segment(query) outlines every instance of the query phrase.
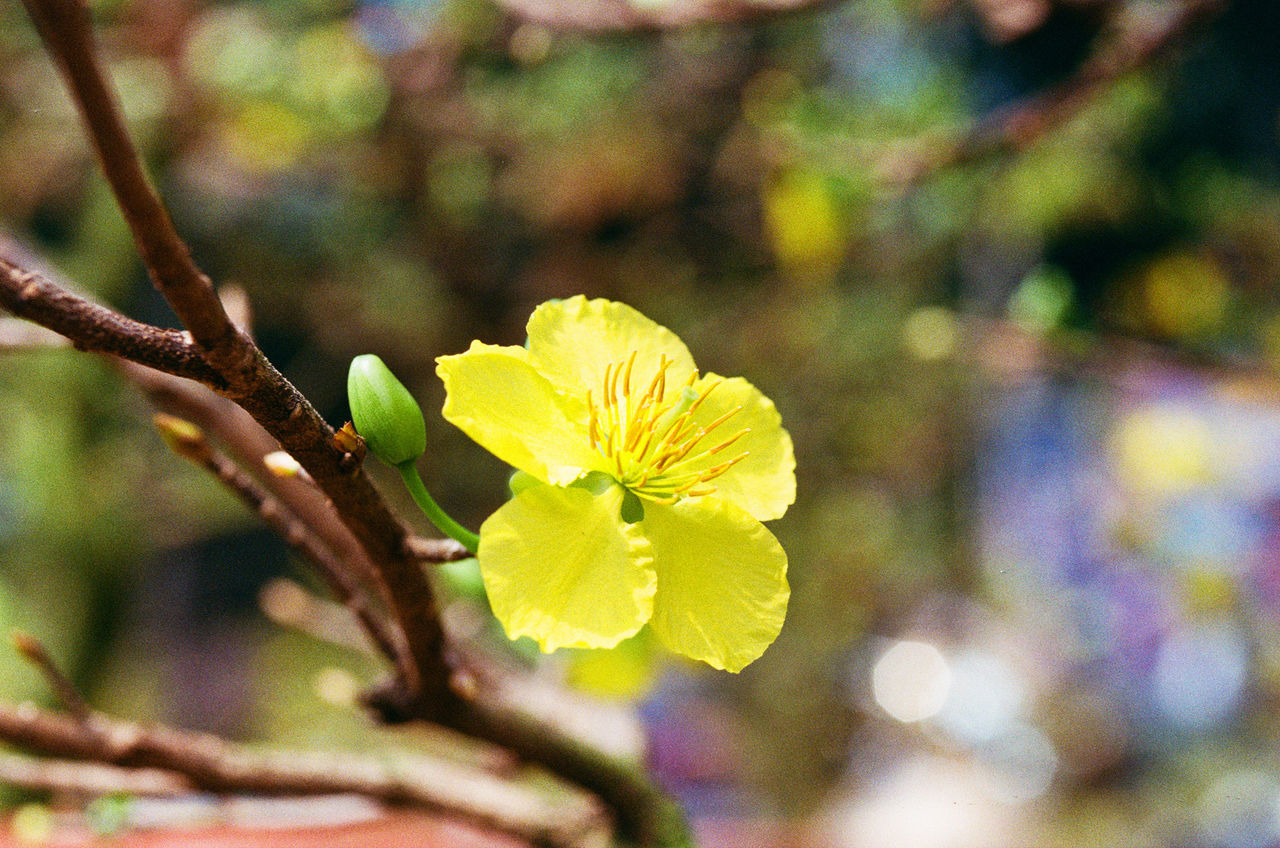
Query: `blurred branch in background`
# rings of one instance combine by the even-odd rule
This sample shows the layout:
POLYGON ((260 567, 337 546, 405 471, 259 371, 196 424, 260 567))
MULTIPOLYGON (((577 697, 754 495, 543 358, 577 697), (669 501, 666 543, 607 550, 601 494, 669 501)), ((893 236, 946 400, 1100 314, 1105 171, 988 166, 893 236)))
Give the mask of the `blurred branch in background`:
POLYGON ((569 848, 598 844, 608 820, 588 795, 563 796, 552 802, 537 791, 501 775, 488 775, 448 761, 417 755, 363 757, 357 754, 252 750, 206 735, 120 721, 96 712, 81 720, 40 710, 31 705, 0 704, 0 739, 23 750, 55 758, 54 772, 30 770, 25 776, 30 785, 56 783, 88 792, 114 777, 124 778, 115 791, 148 790, 145 794, 172 794, 185 782, 187 788, 226 793, 253 793, 273 795, 310 795, 354 793, 392 803, 411 803, 518 836, 533 844, 569 848), (68 760, 115 766, 126 771, 105 771, 91 764, 77 775, 68 760))
POLYGON ((888 151, 869 151, 869 163, 880 178, 892 183, 914 183, 945 169, 973 163, 998 154, 1020 152, 1085 109, 1119 80, 1156 62, 1168 61, 1170 51, 1226 8, 1226 0, 1179 0, 1162 4, 1130 3, 1115 4, 1107 33, 1093 53, 1069 79, 1001 109, 955 134, 944 130, 927 132, 923 137, 891 146, 888 151))
POLYGON ((598 34, 669 30, 702 25, 756 23, 792 13, 819 9, 834 4, 834 0, 662 0, 658 2, 630 2, 626 0, 496 0, 497 4, 518 19, 554 30, 598 34))
POLYGON ((1225 0, 1186 0, 1167 4, 1123 4, 1121 13, 1111 24, 1112 31, 1095 52, 1071 79, 995 116, 977 127, 960 143, 953 162, 957 165, 997 150, 1017 150, 1025 147, 1075 114, 1114 82, 1152 62, 1168 59, 1168 51, 1225 8, 1225 0))
POLYGON ((24 320, 9 318, 0 318, 0 351, 12 352, 29 350, 52 349, 70 346, 70 340, 65 336, 24 320))
POLYGON ((155 416, 155 425, 174 452, 208 471, 232 492, 316 570, 334 595, 360 623, 375 646, 386 658, 403 654, 404 646, 396 643, 402 636, 382 611, 375 611, 356 575, 324 543, 307 524, 291 513, 286 505, 272 496, 225 454, 210 445, 203 431, 189 421, 161 413, 155 416))

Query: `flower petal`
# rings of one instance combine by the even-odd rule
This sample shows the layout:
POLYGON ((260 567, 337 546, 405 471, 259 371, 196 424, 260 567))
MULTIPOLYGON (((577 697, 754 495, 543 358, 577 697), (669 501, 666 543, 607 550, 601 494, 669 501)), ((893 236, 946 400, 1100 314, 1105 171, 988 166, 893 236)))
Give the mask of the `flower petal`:
POLYGON ((706 427, 732 411, 730 416, 706 435, 679 466, 668 470, 673 473, 705 471, 745 453, 744 457, 707 484, 716 488, 715 498, 733 502, 758 520, 767 521, 781 517, 794 501, 796 492, 794 450, 774 403, 743 378, 723 378, 710 373, 696 382, 693 389, 701 394, 714 385, 692 416, 692 425, 706 427), (731 444, 713 454, 706 453, 743 430, 747 431, 731 444))
POLYGON ((646 503, 644 519, 639 525, 651 543, 659 581, 651 626, 654 631, 671 650, 735 673, 759 657, 776 638, 782 626, 789 597, 786 554, 772 534, 763 525, 734 504, 708 497, 683 501, 669 507, 646 503))
POLYGON ((443 410, 444 417, 500 459, 546 482, 565 485, 580 476, 583 470, 598 464, 599 457, 590 449, 583 410, 575 410, 572 400, 561 396, 529 363, 525 348, 493 346, 476 342, 463 354, 438 357, 437 372, 445 384, 447 395, 443 410))
POLYGON ((585 397, 586 390, 591 390, 599 402, 606 368, 628 360, 634 351, 633 384, 642 392, 658 371, 662 356, 673 362, 667 373, 668 393, 676 391, 694 369, 694 362, 686 346, 675 334, 625 304, 578 295, 568 299, 543 303, 535 309, 527 324, 530 362, 562 392, 574 397, 585 397))
POLYGON ((512 639, 530 635, 547 653, 560 647, 607 648, 638 632, 652 614, 656 582, 649 545, 636 526, 620 522, 619 511, 624 491, 615 485, 597 496, 580 487, 566 488, 543 485, 528 488, 493 514, 481 528, 478 559, 492 609, 512 639))

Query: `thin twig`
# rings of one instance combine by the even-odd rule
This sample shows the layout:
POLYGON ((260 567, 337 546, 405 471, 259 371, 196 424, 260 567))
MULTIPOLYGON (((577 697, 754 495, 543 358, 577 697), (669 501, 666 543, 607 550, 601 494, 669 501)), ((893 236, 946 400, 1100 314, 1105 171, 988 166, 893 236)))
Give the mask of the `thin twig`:
MULTIPOLYGON (((279 450, 279 443, 239 406, 202 385, 126 361, 117 363, 125 376, 145 394, 149 402, 159 410, 193 422, 224 446, 243 468, 263 468, 265 456, 279 450)), ((308 477, 289 478, 268 474, 263 476, 263 484, 312 530, 356 575, 373 575, 374 569, 360 543, 340 519, 332 504, 308 477)))
POLYGON ((462 544, 452 539, 444 539, 428 538, 414 535, 406 538, 406 547, 410 554, 420 562, 433 564, 451 562, 467 558, 472 555, 462 544))
POLYGON ((208 471, 251 509, 306 561, 315 567, 334 595, 360 622, 377 647, 391 660, 404 655, 401 634, 387 627, 385 620, 372 609, 363 589, 327 546, 281 502, 264 490, 232 460, 211 445, 199 427, 184 419, 162 413, 154 416, 154 422, 173 451, 208 471))
POLYGON ((90 713, 89 707, 71 681, 58 667, 42 643, 29 634, 16 629, 11 636, 13 644, 19 655, 38 669, 65 710, 78 721, 83 722, 88 720, 90 713))
MULTIPOLYGON (((226 398, 220 397, 204 386, 122 360, 119 365, 124 374, 144 392, 151 404, 161 411, 196 424, 230 451, 229 459, 244 468, 263 468, 265 456, 278 450, 279 445, 247 412, 226 398)), ((376 572, 364 549, 339 517, 332 503, 308 477, 283 477, 267 472, 261 477, 262 486, 328 548, 355 580, 367 582, 378 595, 382 609, 390 608, 389 592, 381 581, 376 580, 376 572)), ((388 658, 396 665, 412 661, 411 655, 403 650, 388 658)), ((384 619, 376 626, 379 631, 396 632, 398 623, 384 619)), ((379 644, 383 641, 374 632, 366 631, 370 644, 379 644)), ((397 633, 391 644, 403 644, 403 636, 397 633)))
POLYGON ((287 627, 318 641, 357 651, 369 651, 375 648, 368 634, 353 620, 349 609, 345 605, 318 597, 298 583, 287 578, 275 578, 264 586, 258 596, 259 607, 267 618, 281 627, 287 627))
POLYGON ((0 784, 33 790, 74 793, 91 796, 100 796, 120 793, 138 796, 161 797, 181 796, 194 791, 190 781, 174 773, 157 769, 129 769, 93 763, 38 758, 8 753, 0 753, 0 784))

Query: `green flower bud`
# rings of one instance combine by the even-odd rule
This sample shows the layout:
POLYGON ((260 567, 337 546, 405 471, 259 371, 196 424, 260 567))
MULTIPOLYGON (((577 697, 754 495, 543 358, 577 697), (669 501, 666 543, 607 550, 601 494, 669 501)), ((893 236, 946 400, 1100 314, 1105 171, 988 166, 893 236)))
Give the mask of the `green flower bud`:
POLYGON ((348 397, 354 425, 372 453, 387 463, 397 466, 415 460, 426 451, 425 421, 419 406, 407 389, 377 355, 367 354, 353 358, 348 375, 348 397))

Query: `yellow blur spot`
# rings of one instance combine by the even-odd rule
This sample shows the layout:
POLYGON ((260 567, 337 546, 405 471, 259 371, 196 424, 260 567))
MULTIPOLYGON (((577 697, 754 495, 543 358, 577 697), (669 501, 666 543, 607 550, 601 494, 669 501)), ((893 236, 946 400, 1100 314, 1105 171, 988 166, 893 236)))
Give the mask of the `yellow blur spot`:
POLYGON ((17 808, 11 819, 12 834, 19 843, 26 845, 43 845, 49 843, 53 835, 55 824, 54 815, 48 806, 38 803, 27 803, 17 808))
POLYGON ((567 671, 567 678, 570 684, 580 690, 601 697, 623 700, 641 698, 649 692, 655 680, 655 656, 647 636, 643 633, 625 641, 612 649, 574 652, 570 660, 567 671))
POLYGON ((948 358, 954 353, 959 336, 959 327, 954 313, 945 307, 937 306, 928 306, 916 310, 907 319, 903 327, 902 335, 904 348, 919 360, 926 361, 935 361, 948 358))
POLYGON ((330 705, 341 707, 353 707, 357 703, 359 692, 359 684, 351 673, 343 669, 335 667, 327 667, 320 670, 313 679, 313 689, 319 698, 330 705))
POLYGON ((845 242, 839 221, 840 216, 828 185, 821 175, 805 170, 789 170, 783 172, 765 185, 763 193, 763 214, 774 254, 779 264, 786 270, 824 278, 831 277, 843 254, 845 242))
POLYGON ((1229 281, 1220 267, 1209 257, 1186 253, 1177 253, 1156 259, 1140 271, 1140 285, 1148 322, 1160 334, 1177 338, 1192 337, 1215 331, 1221 327, 1228 309, 1230 288, 1229 281))
POLYGON ((380 68, 364 45, 345 24, 331 24, 313 28, 303 35, 295 46, 296 72, 290 80, 291 93, 300 105, 317 113, 323 127, 345 132, 357 132, 369 128, 381 119, 390 101, 390 89, 380 68))
POLYGON ((1171 494, 1184 492, 1207 481, 1210 475, 1211 434, 1206 423, 1191 410, 1162 407, 1149 407, 1131 412, 1121 419, 1114 434, 1114 454, 1120 479, 1133 489, 1150 494, 1171 494))
POLYGON ((296 113, 278 104, 264 101, 255 101, 240 110, 224 128, 223 139, 228 151, 239 164, 250 170, 272 172, 286 169, 297 163, 308 144, 310 135, 307 126, 296 113))
POLYGON ((1233 608, 1236 600, 1236 577, 1222 571, 1206 569, 1195 569, 1186 576, 1184 595, 1189 611, 1197 613, 1223 612, 1233 608))

